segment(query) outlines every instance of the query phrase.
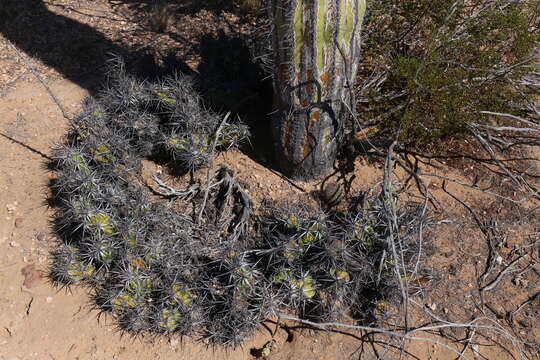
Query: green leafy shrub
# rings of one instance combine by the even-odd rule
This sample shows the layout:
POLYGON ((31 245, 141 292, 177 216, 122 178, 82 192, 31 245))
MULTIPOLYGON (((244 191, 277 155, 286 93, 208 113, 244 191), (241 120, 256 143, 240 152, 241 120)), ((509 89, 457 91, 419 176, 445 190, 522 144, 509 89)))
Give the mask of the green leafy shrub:
POLYGON ((368 27, 357 98, 361 98, 360 115, 365 120, 379 119, 379 129, 386 133, 394 134, 400 128, 400 141, 405 145, 432 146, 442 140, 461 135, 470 122, 486 122, 486 116, 480 115, 478 111, 497 111, 518 114, 522 111, 517 105, 532 97, 519 85, 519 81, 531 69, 540 39, 538 13, 538 5, 531 1, 484 0, 480 1, 407 0, 403 1, 371 1, 371 20, 368 27))

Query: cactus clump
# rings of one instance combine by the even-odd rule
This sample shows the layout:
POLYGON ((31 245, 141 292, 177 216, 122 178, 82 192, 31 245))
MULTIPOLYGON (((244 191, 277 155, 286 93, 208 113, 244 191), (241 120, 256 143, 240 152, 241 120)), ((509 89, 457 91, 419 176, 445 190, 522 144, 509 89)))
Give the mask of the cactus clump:
MULTIPOLYGON (((355 210, 339 216, 299 206, 272 206, 258 218, 251 216, 251 199, 236 180, 231 169, 220 167, 206 184, 192 183, 184 190, 175 190, 156 178, 157 188, 146 187, 141 174, 141 161, 154 159, 191 173, 210 164, 213 146, 225 150, 236 145, 248 134, 243 124, 222 122, 217 115, 203 109, 189 78, 179 76, 155 83, 149 83, 126 76, 122 63, 114 62, 115 70, 108 87, 97 96, 86 100, 84 106, 64 144, 56 150, 57 178, 53 189, 60 204, 54 224, 61 240, 52 256, 51 278, 62 285, 85 284, 93 288, 95 304, 102 311, 113 315, 121 329, 128 332, 189 335, 221 345, 237 346, 250 336, 264 320, 281 312, 293 313, 316 320, 335 319, 345 314, 372 321, 381 313, 377 304, 399 299, 398 282, 393 272, 388 239, 388 220, 382 215, 385 208, 384 198, 374 196, 361 211, 355 210), (158 195, 172 199, 176 205, 160 201, 158 195)), ((412 272, 407 262, 416 250, 415 234, 423 220, 421 211, 413 206, 399 209, 396 222, 407 229, 398 241, 403 253, 399 266, 412 272)))

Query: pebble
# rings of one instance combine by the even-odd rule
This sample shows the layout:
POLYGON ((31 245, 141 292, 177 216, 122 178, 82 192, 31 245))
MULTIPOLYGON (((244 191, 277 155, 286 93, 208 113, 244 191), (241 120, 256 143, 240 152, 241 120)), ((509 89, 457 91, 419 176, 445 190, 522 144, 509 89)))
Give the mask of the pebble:
POLYGON ((26 288, 30 289, 38 285, 42 282, 43 278, 43 276, 40 270, 33 264, 30 264, 21 269, 21 273, 24 277, 24 281, 23 284, 26 288))
POLYGON ((529 281, 528 280, 518 276, 519 277, 514 278, 512 281, 514 285, 524 288, 528 287, 529 283, 529 281))
POLYGON ((495 259, 496 263, 500 265, 502 264, 503 260, 502 256, 498 255, 495 259))
POLYGON ((430 303, 426 305, 430 310, 435 311, 437 310, 437 305, 434 303, 430 303))
POLYGON ((170 342, 171 347, 175 348, 179 346, 180 343, 178 339, 171 339, 170 342))
POLYGON ((7 210, 9 214, 13 213, 16 209, 18 204, 19 203, 15 202, 12 204, 7 204, 6 207, 7 210))
POLYGON ((530 326, 529 322, 528 322, 525 320, 519 320, 518 322, 520 326, 525 328, 530 326))
POLYGON ((46 301, 47 303, 51 303, 53 301, 53 297, 49 296, 47 298, 46 296, 46 301))
POLYGON ((337 183, 333 182, 326 185, 325 186, 321 194, 322 200, 328 205, 332 207, 337 206, 343 199, 344 194, 343 191, 343 187, 337 183))
POLYGON ((8 244, 12 247, 16 247, 20 245, 16 242, 14 241, 12 241, 8 244))
POLYGON ((20 228, 22 225, 24 221, 24 219, 20 217, 18 217, 17 219, 16 217, 14 224, 16 228, 20 228))

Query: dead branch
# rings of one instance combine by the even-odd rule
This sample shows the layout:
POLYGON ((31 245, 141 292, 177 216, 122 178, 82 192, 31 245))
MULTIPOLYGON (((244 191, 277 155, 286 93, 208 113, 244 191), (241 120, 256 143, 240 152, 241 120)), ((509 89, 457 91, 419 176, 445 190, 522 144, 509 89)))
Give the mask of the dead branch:
POLYGON ((214 175, 214 162, 215 152, 220 133, 224 125, 230 116, 232 112, 228 112, 223 119, 217 129, 214 135, 214 142, 213 140, 210 156, 210 160, 208 168, 207 177, 207 182, 203 200, 198 219, 198 223, 200 224, 202 220, 203 215, 207 202, 210 189, 210 182, 214 175))

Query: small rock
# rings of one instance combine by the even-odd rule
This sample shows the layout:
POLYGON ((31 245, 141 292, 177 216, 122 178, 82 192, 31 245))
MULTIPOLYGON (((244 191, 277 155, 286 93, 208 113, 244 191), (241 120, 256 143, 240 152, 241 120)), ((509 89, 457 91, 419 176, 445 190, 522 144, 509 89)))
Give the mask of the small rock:
POLYGON ((446 314, 450 313, 449 312, 449 309, 447 308, 443 308, 443 312, 446 314))
POLYGON ((16 247, 20 245, 16 242, 14 241, 12 241, 8 244, 12 247, 16 247))
POLYGON ((437 309, 437 305, 434 303, 430 303, 426 305, 431 311, 436 311, 437 309))
POLYGON ((525 328, 530 327, 530 323, 528 321, 524 320, 519 320, 518 322, 521 327, 525 328))
POLYGON ((17 202, 12 203, 14 204, 7 204, 6 206, 7 212, 11 214, 12 213, 16 210, 17 206, 17 202))
POLYGON ((326 185, 323 190, 322 189, 321 198, 328 206, 333 207, 339 205, 343 199, 344 195, 343 187, 337 183, 330 183, 326 185))
POLYGON ((28 289, 32 288, 36 286, 40 283, 43 278, 41 271, 40 271, 36 268, 34 264, 30 264, 21 269, 21 273, 24 277, 25 278, 23 284, 28 289))
POLYGON ((500 265, 502 264, 503 260, 502 256, 498 255, 497 256, 495 259, 495 262, 500 265))
POLYGON ((171 347, 176 348, 178 347, 180 342, 179 341, 178 339, 170 339, 170 343, 171 347))
POLYGON ((46 298, 46 302, 50 304, 53 300, 53 297, 49 296, 47 297, 46 298))
POLYGON ((16 217, 14 224, 16 228, 20 228, 22 225, 24 221, 24 219, 20 217, 18 217, 17 219, 16 217))
POLYGON ((528 280, 518 276, 519 277, 514 278, 512 281, 515 286, 518 286, 524 288, 528 287, 529 283, 529 281, 528 280))

